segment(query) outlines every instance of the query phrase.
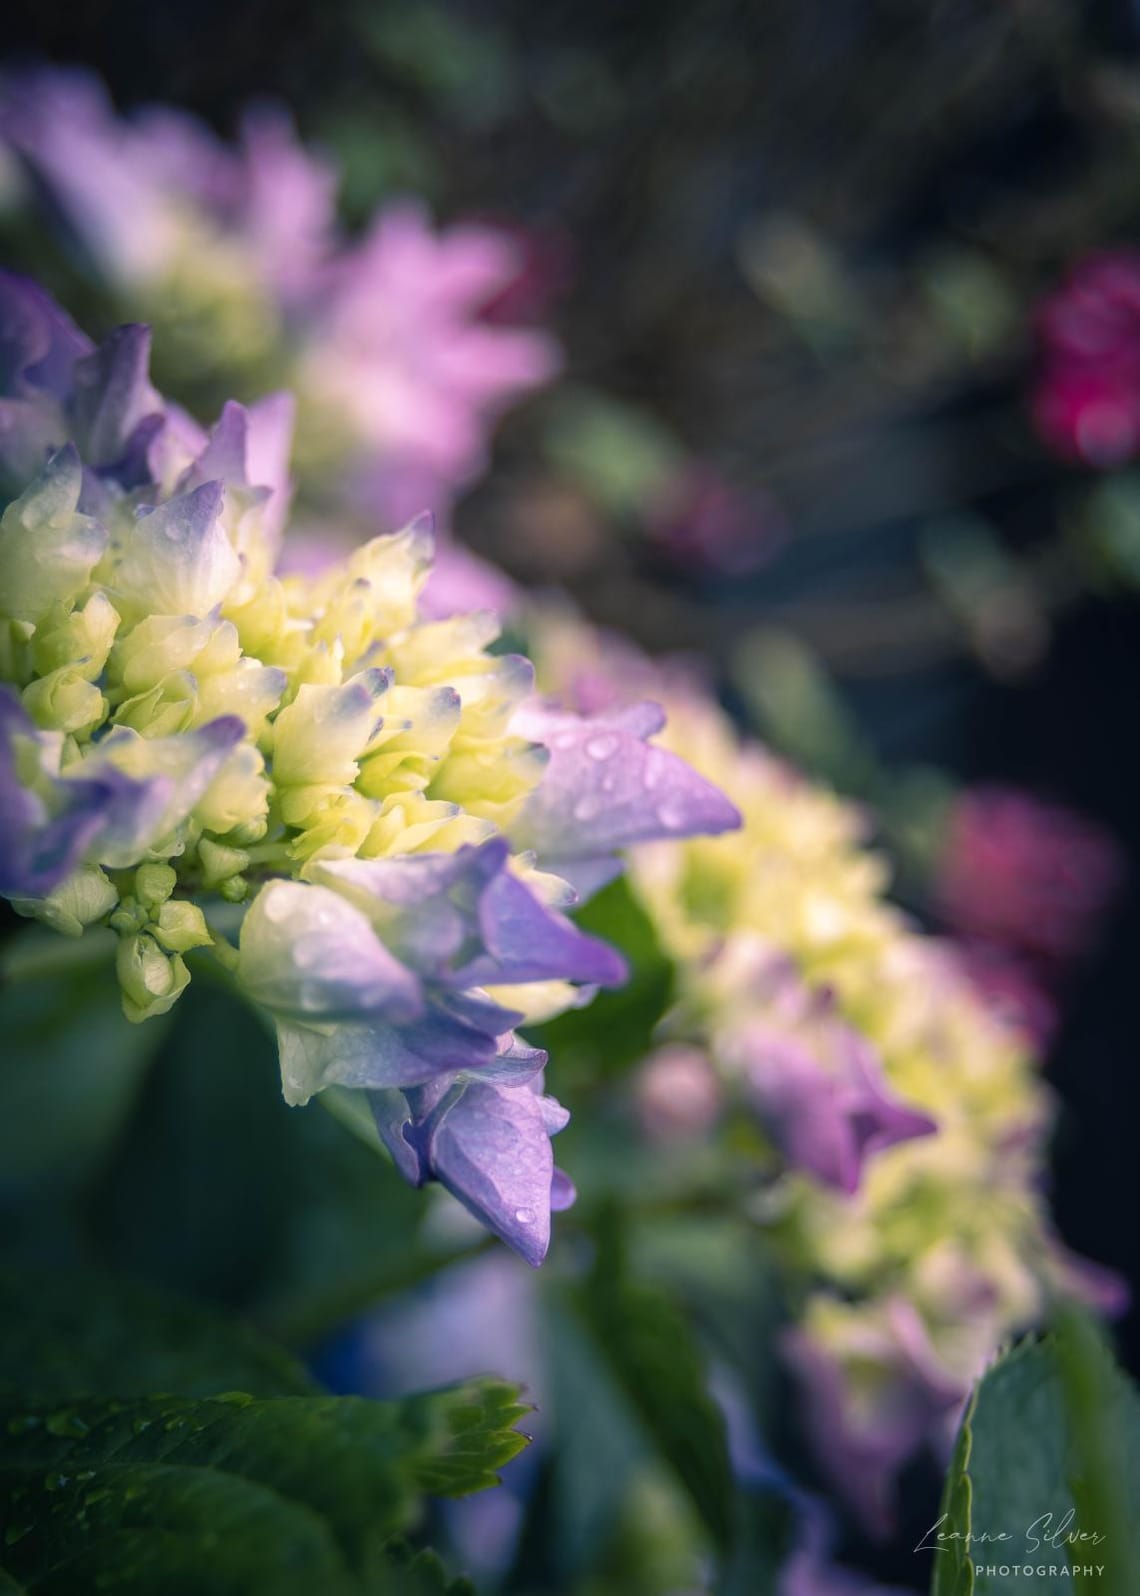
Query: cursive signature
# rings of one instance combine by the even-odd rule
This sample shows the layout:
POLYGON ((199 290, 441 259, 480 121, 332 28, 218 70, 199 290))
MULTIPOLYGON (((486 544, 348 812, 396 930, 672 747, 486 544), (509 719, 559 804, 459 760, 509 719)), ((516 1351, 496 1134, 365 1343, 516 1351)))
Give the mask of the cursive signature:
MULTIPOLYGON (((1044 1545, 1054 1549, 1078 1545, 1099 1546, 1106 1538, 1104 1534, 1080 1529, 1075 1523, 1075 1509, 1071 1507, 1061 1520, 1055 1522, 1053 1512, 1046 1512, 1035 1519, 1023 1533, 1028 1552, 1035 1552, 1044 1545)), ((923 1550, 946 1551, 957 1545, 966 1548, 983 1544, 1012 1543, 1016 1537, 1009 1531, 992 1531, 945 1529, 950 1513, 944 1513, 929 1529, 914 1548, 915 1553, 923 1550)))

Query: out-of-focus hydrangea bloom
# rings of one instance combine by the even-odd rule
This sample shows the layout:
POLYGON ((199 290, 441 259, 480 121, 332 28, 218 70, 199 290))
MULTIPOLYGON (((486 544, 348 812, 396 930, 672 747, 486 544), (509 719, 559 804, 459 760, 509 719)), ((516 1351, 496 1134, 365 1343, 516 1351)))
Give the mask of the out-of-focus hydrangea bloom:
POLYGON ((185 113, 157 106, 120 119, 97 81, 84 72, 45 69, 0 80, 0 134, 47 198, 117 315, 144 319, 156 328, 163 379, 178 396, 249 395, 279 384, 296 393, 301 415, 295 468, 320 492, 354 499, 395 526, 429 503, 438 513, 483 466, 490 427, 510 401, 550 378, 558 366, 557 346, 541 331, 493 322, 482 313, 518 275, 522 251, 505 231, 470 223, 437 232, 415 203, 398 202, 380 211, 360 242, 343 241, 335 224, 336 172, 300 145, 287 115, 264 107, 247 114, 234 147, 185 113))
POLYGON ((966 791, 951 808, 937 870, 936 894, 939 910, 952 930, 965 937, 981 939, 1058 968, 1071 963, 1090 950, 1122 879, 1123 863, 1119 848, 1099 826, 1063 806, 1043 803, 1018 790, 1001 787, 980 787, 966 791))
MULTIPOLYGON (((941 1438, 977 1375, 1004 1339, 1041 1319, 1051 1292, 1073 1292, 1108 1310, 1121 1306, 1118 1283, 1067 1256, 1053 1236, 1040 1188, 1051 1109, 1022 1025, 1009 1023, 978 993, 950 944, 922 934, 886 898, 886 863, 866 845, 866 815, 804 779, 756 743, 743 742, 713 700, 680 671, 662 672, 653 690, 648 660, 634 669, 622 644, 610 683, 632 681, 668 706, 668 741, 733 799, 745 822, 734 836, 635 849, 628 876, 677 968, 677 1001, 662 1038, 712 1059, 727 1096, 753 1117, 764 1138, 757 1219, 773 1229, 804 1305, 787 1353, 805 1389, 822 1460, 868 1526, 887 1527, 896 1472, 923 1444, 941 1438)), ((607 641, 564 617, 543 612, 531 633, 541 683, 575 701, 582 686, 596 712, 605 701, 607 641)))
POLYGON ((277 395, 247 409, 231 402, 208 433, 164 403, 147 379, 148 330, 125 326, 94 349, 44 293, 22 278, 0 277, 0 472, 10 489, 0 523, 0 817, 0 889, 19 910, 73 936, 97 925, 114 946, 125 1011, 135 1021, 169 1010, 188 983, 190 950, 209 950, 277 1026, 285 1097, 296 1104, 331 1086, 367 1091, 379 1131, 409 1181, 438 1180, 534 1264, 546 1253, 551 1210, 572 1201, 571 1183, 553 1170, 550 1140, 568 1116, 540 1087, 544 1055, 515 1038, 515 1026, 550 1015, 625 977, 621 957, 566 918, 577 888, 621 868, 618 852, 634 842, 738 824, 733 805, 675 755, 650 742, 662 719, 651 704, 606 721, 547 713, 529 702, 534 671, 524 657, 493 652, 499 624, 486 610, 432 622, 419 612, 433 547, 424 522, 367 543, 314 574, 274 574, 289 501, 290 402, 277 395), (241 921, 237 947, 223 933, 241 921))
POLYGON ((1046 443, 1060 455, 1102 469, 1116 467, 1140 453, 1140 251, 1118 250, 1089 255, 1037 309, 1036 328, 1040 366, 1032 401, 1035 422, 1046 443))

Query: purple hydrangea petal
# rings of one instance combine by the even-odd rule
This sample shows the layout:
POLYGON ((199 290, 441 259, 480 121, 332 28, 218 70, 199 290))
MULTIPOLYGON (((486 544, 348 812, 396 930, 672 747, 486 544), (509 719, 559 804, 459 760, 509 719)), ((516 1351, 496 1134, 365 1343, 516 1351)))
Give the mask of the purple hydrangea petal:
POLYGON ((552 1178, 550 1202, 552 1212, 560 1212, 568 1210, 577 1199, 577 1190, 571 1179, 560 1169, 555 1167, 552 1178))
POLYGON ((204 616, 223 601, 240 572, 240 562, 219 520, 224 490, 219 482, 210 482, 139 514, 116 561, 113 590, 148 613, 204 616))
POLYGON ((366 916, 327 887, 275 880, 261 890, 247 912, 241 928, 239 978, 248 995, 278 1016, 306 1020, 312 1024, 374 1016, 400 1022, 411 1021, 424 1013, 424 1000, 419 980, 389 952, 376 936, 366 916))
POLYGON ((404 1133, 412 1129, 412 1112, 405 1092, 394 1089, 369 1091, 369 1099, 379 1135, 391 1154, 400 1174, 413 1186, 422 1186, 431 1176, 424 1150, 404 1133))
POLYGON ((261 526, 274 552, 289 508, 292 486, 288 469, 296 407, 291 393, 274 393, 248 407, 229 400, 180 487, 185 490, 214 480, 241 491, 247 503, 260 505, 261 526))
POLYGON ((168 737, 146 739, 128 727, 115 728, 78 766, 67 770, 62 781, 103 779, 120 784, 120 795, 111 806, 91 857, 110 868, 130 868, 148 848, 163 841, 186 819, 244 737, 244 722, 233 716, 224 716, 193 730, 168 737))
POLYGON ((314 879, 337 888, 367 913, 382 918, 384 939, 397 949, 402 959, 421 973, 442 980, 459 961, 468 962, 479 952, 477 906, 484 888, 504 869, 509 850, 504 840, 497 838, 477 847, 464 846, 452 854, 428 854, 385 859, 321 861, 313 868, 314 879))
POLYGON ((41 468, 48 453, 66 442, 67 430, 62 409, 62 397, 69 391, 75 364, 92 348, 50 297, 39 286, 15 274, 0 271, 0 478, 17 495, 41 468))
POLYGON ((656 706, 640 704, 618 714, 586 718, 527 705, 514 717, 513 730, 548 747, 551 760, 540 784, 530 796, 512 833, 517 847, 535 850, 545 867, 561 872, 564 861, 591 860, 639 842, 721 832, 739 827, 740 814, 718 788, 696 773, 678 756, 644 739, 662 723, 656 706))
MULTIPOLYGON (((500 1049, 500 1037, 484 1028, 488 1019, 461 1007, 453 1011, 438 1001, 430 1002, 418 1020, 394 1023, 381 1019, 322 1025, 278 1019, 278 1039, 286 1099, 299 1104, 327 1086, 337 1085, 363 1089, 411 1088, 464 1072, 481 1073, 485 1067, 494 1070, 500 1049)), ((518 1017, 496 1008, 496 1013, 512 1020, 518 1017)))
POLYGON ((432 1174, 468 1209, 534 1267, 541 1263, 549 1246, 553 1156, 540 1098, 527 1086, 513 1088, 466 1081, 455 1095, 446 1099, 431 1121, 428 1144, 428 1159, 432 1174))
POLYGON ((607 944, 578 930, 569 919, 541 904, 524 882, 504 871, 488 883, 479 900, 478 916, 486 954, 469 967, 462 978, 482 984, 513 983, 559 979, 605 986, 618 986, 627 979, 628 969, 622 957, 607 944))
POLYGON ((148 785, 111 768, 94 771, 88 776, 46 777, 42 783, 47 792, 33 791, 20 779, 15 738, 29 738, 46 746, 48 741, 33 725, 12 689, 3 686, 0 690, 0 894, 13 898, 39 899, 47 895, 102 844, 122 813, 134 811, 148 799, 148 785))
POLYGON ((830 998, 803 985, 795 971, 789 966, 774 969, 768 979, 774 982, 764 1009, 721 1038, 720 1049, 725 1060, 740 1076, 749 1099, 791 1166, 850 1196, 858 1189, 867 1160, 893 1143, 933 1133, 938 1128, 930 1117, 899 1100, 889 1088, 880 1060, 869 1043, 834 1012, 830 998))
POLYGON ((149 382, 150 329, 142 325, 127 325, 116 328, 94 352, 75 364, 73 389, 68 407, 72 433, 87 464, 113 475, 123 461, 136 465, 140 448, 138 428, 145 423, 144 435, 148 445, 156 430, 153 418, 161 415, 161 402, 149 382))
POLYGON ((511 1032, 499 1037, 499 1050, 494 1059, 478 1071, 478 1078, 483 1081, 507 1085, 520 1085, 533 1081, 540 1075, 546 1064, 548 1056, 544 1050, 532 1047, 520 1041, 511 1032))
POLYGON ((42 391, 62 400, 70 391, 76 362, 90 353, 93 345, 45 290, 32 280, 7 271, 0 271, 0 391, 6 396, 23 394, 30 390, 42 391))

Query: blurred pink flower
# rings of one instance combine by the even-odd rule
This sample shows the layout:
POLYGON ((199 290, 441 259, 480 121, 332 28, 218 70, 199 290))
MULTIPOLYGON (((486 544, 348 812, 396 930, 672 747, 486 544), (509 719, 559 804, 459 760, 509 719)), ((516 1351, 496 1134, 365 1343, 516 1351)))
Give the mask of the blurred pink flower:
MULTIPOLYGON (((514 398, 552 378, 560 361, 551 337, 535 330, 492 326, 478 318, 483 304, 517 272, 517 251, 508 236, 479 225, 460 225, 436 233, 422 207, 407 201, 384 209, 365 237, 328 267, 302 368, 304 388, 343 415, 365 458, 398 459, 403 472, 415 475, 418 503, 441 504, 441 492, 424 493, 434 483, 451 490, 468 482, 484 465, 488 427, 514 398)), ((373 489, 384 497, 382 462, 373 489)))
POLYGON ((722 1106, 722 1091, 711 1062, 701 1049, 683 1044, 669 1044, 657 1050, 640 1066, 634 1087, 634 1099, 638 1119, 647 1138, 658 1143, 673 1143, 698 1138, 709 1131, 718 1117, 722 1106))
POLYGON ((1060 455, 1100 468, 1114 467, 1140 453, 1140 251, 1116 250, 1091 255, 1078 264, 1064 282, 1038 306, 1035 327, 1041 363, 1032 403, 1035 422, 1046 443, 1060 455))
POLYGON ((1099 825, 1064 807, 1040 801, 1015 789, 994 786, 969 789, 953 805, 936 873, 935 893, 938 909, 952 930, 967 938, 980 938, 1057 966, 1070 963, 1090 949, 1120 883, 1124 867, 1119 847, 1099 825))

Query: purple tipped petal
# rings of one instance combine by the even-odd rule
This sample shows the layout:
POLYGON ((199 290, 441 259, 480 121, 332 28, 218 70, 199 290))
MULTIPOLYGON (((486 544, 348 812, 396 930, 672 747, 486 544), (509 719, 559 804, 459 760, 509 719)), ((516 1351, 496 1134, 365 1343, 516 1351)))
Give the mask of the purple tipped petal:
POLYGON ((422 1186, 430 1177, 430 1170, 423 1149, 412 1141, 407 1133, 412 1132, 412 1115, 407 1096, 400 1089, 370 1090, 369 1099, 379 1134, 391 1154, 400 1174, 413 1186, 422 1186))
POLYGON ((896 1142, 936 1131, 933 1120, 898 1101, 887 1088, 879 1062, 864 1040, 837 1019, 829 1017, 786 1027, 776 1017, 747 1025, 727 1049, 743 1072, 746 1088, 764 1122, 792 1166, 849 1195, 857 1191, 866 1161, 878 1151, 896 1142))
POLYGON ((621 985, 629 974, 624 959, 609 945, 578 930, 566 917, 542 905, 522 881, 503 871, 488 884, 479 901, 479 922, 487 954, 467 969, 468 978, 480 984, 513 983, 559 979, 605 986, 621 985))
POLYGON ((252 998, 277 1014, 315 1023, 378 1016, 403 1023, 422 1015, 424 1003, 419 981, 378 939, 366 917, 337 894, 321 886, 274 880, 257 895, 242 922, 239 979, 252 998))
POLYGON ((16 739, 27 740, 24 757, 36 761, 35 743, 46 751, 51 740, 36 730, 13 691, 6 687, 0 688, 0 894, 14 898, 42 898, 63 881, 79 863, 99 848, 122 813, 135 811, 146 799, 149 787, 113 769, 101 769, 89 775, 66 778, 44 774, 36 783, 36 791, 29 787, 16 739))
POLYGON ((45 290, 31 280, 7 271, 0 272, 0 392, 7 396, 22 395, 28 390, 42 391, 61 399, 70 391, 76 361, 90 353, 92 345, 45 290))
POLYGON ((138 449, 136 432, 143 421, 161 412, 161 402, 149 382, 148 373, 151 337, 149 327, 128 324, 113 331, 99 348, 75 365, 74 387, 69 406, 72 431, 86 462, 97 468, 112 468, 138 449))
POLYGON ((553 1156, 539 1098, 527 1087, 512 1088, 467 1082, 453 1099, 445 1100, 432 1125, 428 1143, 431 1172, 465 1206, 533 1266, 540 1264, 549 1246, 553 1156))
POLYGON ((515 717, 514 730, 550 749, 550 763, 539 786, 529 798, 513 833, 517 846, 534 850, 546 865, 559 869, 561 860, 596 860, 598 856, 647 840, 719 833, 740 826, 740 815, 725 796, 677 756, 643 739, 660 725, 660 713, 654 705, 638 705, 617 715, 586 718, 527 706, 515 717))
POLYGON ((240 562, 219 520, 224 491, 220 482, 209 482, 139 515, 129 533, 115 569, 115 591, 144 610, 156 614, 205 616, 226 597, 240 571, 240 562))

